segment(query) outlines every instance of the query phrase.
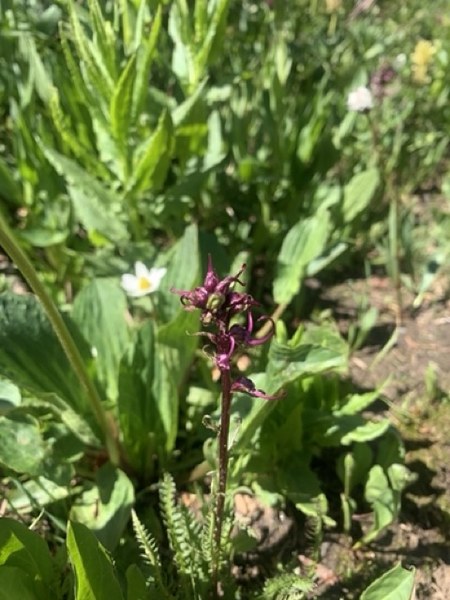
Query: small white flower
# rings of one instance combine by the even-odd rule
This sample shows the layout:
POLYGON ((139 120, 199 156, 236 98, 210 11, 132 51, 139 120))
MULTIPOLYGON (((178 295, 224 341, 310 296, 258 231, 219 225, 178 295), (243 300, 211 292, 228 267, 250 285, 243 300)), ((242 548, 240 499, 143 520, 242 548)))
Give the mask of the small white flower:
POLYGON ((165 276, 167 269, 162 267, 148 269, 143 263, 139 261, 135 263, 135 274, 124 274, 121 278, 121 286, 130 297, 140 297, 155 292, 159 288, 161 280, 165 276))
POLYGON ((393 65, 395 69, 401 69, 406 65, 407 61, 407 57, 405 53, 400 53, 395 57, 393 65))
POLYGON ((373 108, 373 97, 371 92, 366 86, 360 86, 352 91, 348 94, 347 105, 348 109, 352 111, 363 112, 372 108, 373 108))

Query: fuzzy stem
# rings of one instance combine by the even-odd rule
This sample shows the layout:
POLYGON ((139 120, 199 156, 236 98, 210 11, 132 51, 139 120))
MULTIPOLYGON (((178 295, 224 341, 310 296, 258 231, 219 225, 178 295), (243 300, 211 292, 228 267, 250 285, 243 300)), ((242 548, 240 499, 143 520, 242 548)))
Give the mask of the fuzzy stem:
POLYGON ((15 264, 28 284, 40 301, 68 359, 82 386, 86 391, 92 410, 103 433, 106 446, 111 463, 117 467, 120 462, 120 452, 118 442, 114 431, 114 427, 103 407, 99 394, 93 382, 88 375, 84 362, 74 341, 64 321, 55 304, 38 277, 37 273, 31 262, 20 247, 8 225, 0 213, 0 244, 15 264))
POLYGON ((218 441, 218 483, 216 495, 213 536, 214 536, 214 547, 212 573, 213 591, 218 598, 218 584, 222 528, 226 489, 228 470, 228 442, 230 419, 231 395, 231 376, 229 371, 222 371, 221 376, 222 395, 220 427, 218 441))

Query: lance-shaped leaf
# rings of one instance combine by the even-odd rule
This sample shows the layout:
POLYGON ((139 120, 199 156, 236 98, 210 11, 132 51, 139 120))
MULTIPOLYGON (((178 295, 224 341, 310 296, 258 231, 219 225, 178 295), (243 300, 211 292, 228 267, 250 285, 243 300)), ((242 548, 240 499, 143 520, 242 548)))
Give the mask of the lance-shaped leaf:
POLYGON ((277 261, 277 271, 273 286, 273 290, 275 301, 280 304, 288 304, 299 291, 309 263, 323 254, 330 234, 330 217, 328 211, 320 211, 317 215, 301 220, 291 228, 284 239, 277 261))
POLYGON ((70 522, 67 531, 67 546, 69 558, 74 570, 76 583, 75 588, 75 600, 96 600, 101 598, 111 600, 123 600, 123 595, 110 558, 107 552, 94 535, 88 528, 80 523, 74 523, 70 522))
POLYGON ((155 130, 147 142, 137 152, 134 161, 133 171, 126 191, 130 194, 136 194, 148 189, 156 190, 162 185, 167 173, 174 143, 172 122, 168 111, 164 111, 159 120, 155 130))
POLYGON ((98 378, 105 388, 109 398, 115 399, 117 395, 117 388, 119 364, 129 341, 129 333, 125 318, 127 307, 126 297, 115 280, 103 278, 94 280, 82 289, 74 301, 72 317, 76 323, 91 347, 95 349, 94 353, 98 378))

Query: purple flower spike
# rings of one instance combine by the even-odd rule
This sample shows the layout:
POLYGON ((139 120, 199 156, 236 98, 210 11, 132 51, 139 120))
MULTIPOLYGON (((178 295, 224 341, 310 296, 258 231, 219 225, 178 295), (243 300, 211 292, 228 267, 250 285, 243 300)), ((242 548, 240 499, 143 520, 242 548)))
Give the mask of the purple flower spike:
POLYGON ((268 333, 261 337, 252 337, 253 327, 253 317, 251 311, 248 311, 247 316, 247 323, 246 327, 236 324, 232 325, 229 332, 234 338, 237 343, 243 346, 256 346, 261 345, 268 341, 272 336, 274 332, 274 325, 272 319, 269 317, 263 316, 257 319, 258 321, 265 320, 269 320, 272 326, 268 333))
POLYGON ((207 271, 202 285, 191 291, 183 290, 171 289, 172 292, 180 295, 182 303, 187 310, 193 310, 197 308, 203 311, 202 320, 205 324, 211 323, 224 305, 226 303, 225 313, 230 316, 242 310, 242 306, 248 304, 249 300, 244 300, 244 297, 252 298, 245 294, 237 294, 238 298, 242 298, 240 304, 235 300, 239 307, 232 307, 227 297, 229 294, 233 295, 234 293, 230 291, 231 286, 236 283, 243 285, 239 278, 247 266, 243 264, 240 270, 235 276, 230 276, 220 279, 213 267, 212 262, 211 255, 208 255, 208 262, 207 271), (233 308, 232 313, 229 310, 233 308))
POLYGON ((283 392, 273 395, 269 395, 260 389, 256 389, 255 384, 251 380, 244 376, 241 376, 233 382, 231 388, 231 392, 242 392, 250 395, 251 396, 268 400, 276 400, 282 397, 284 394, 283 392))
MULTIPOLYGON (((223 376, 230 378, 230 372, 233 357, 237 351, 250 347, 262 345, 270 339, 274 332, 274 324, 271 318, 267 316, 259 317, 256 322, 269 321, 271 325, 268 333, 260 337, 256 337, 253 332, 255 322, 251 310, 258 305, 251 295, 235 291, 232 287, 236 284, 244 285, 240 278, 246 267, 245 263, 236 275, 228 276, 220 279, 213 266, 211 257, 209 254, 206 274, 202 285, 191 291, 171 289, 179 295, 186 310, 201 309, 201 322, 208 330, 195 334, 207 337, 210 343, 209 347, 217 367, 223 376), (239 314, 246 315, 246 325, 236 324, 230 324, 231 320, 239 314)), ((238 391, 244 392, 256 397, 270 399, 275 399, 281 396, 269 396, 261 390, 256 389, 251 380, 241 376, 234 383, 230 381, 229 392, 238 391)))

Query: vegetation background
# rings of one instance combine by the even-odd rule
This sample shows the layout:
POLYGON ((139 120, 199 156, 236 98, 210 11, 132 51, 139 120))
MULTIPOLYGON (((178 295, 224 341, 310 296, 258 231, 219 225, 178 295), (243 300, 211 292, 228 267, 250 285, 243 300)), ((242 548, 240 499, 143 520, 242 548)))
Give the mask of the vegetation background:
POLYGON ((10 599, 61 598, 206 598, 219 593, 230 598, 410 598, 415 580, 417 599, 449 596, 449 556, 445 544, 449 524, 448 473, 448 320, 450 68, 449 2, 355 2, 348 0, 0 0, 0 309, 0 586, 10 599), (199 338, 199 314, 185 311, 171 288, 189 290, 203 282, 208 254, 221 278, 247 264, 242 284, 276 325, 271 344, 243 349, 234 369, 269 394, 284 391, 284 399, 273 401, 233 394, 226 526, 218 560, 211 531, 220 397, 217 368, 199 338), (211 566, 220 561, 220 586, 212 586, 211 566))

